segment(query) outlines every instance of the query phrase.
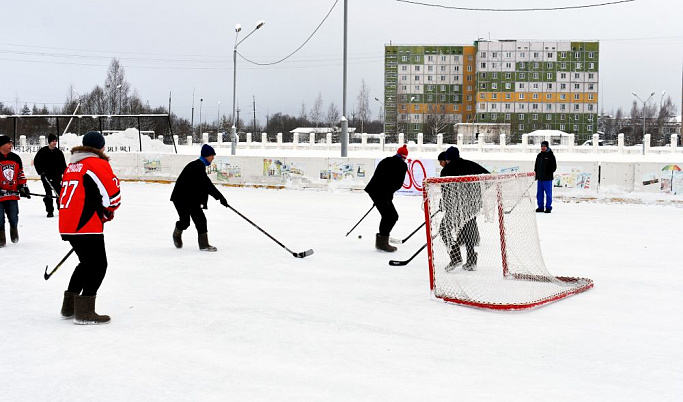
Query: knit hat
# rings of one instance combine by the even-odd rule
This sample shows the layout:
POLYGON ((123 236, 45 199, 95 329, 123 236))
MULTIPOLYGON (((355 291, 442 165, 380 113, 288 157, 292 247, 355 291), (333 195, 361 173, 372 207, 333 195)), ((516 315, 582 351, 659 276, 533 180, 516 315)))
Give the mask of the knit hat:
POLYGON ((437 161, 443 161, 447 160, 446 157, 446 152, 444 151, 439 154, 437 159, 439 160, 437 161))
POLYGON ((105 140, 101 133, 97 131, 90 131, 85 134, 82 141, 83 146, 91 147, 99 150, 100 149, 104 148, 105 144, 105 140))
POLYGON ((4 145, 11 142, 13 141, 10 138, 10 137, 4 135, 0 135, 0 146, 4 145))
POLYGON ((541 144, 541 146, 549 147, 549 145, 548 141, 542 141, 541 144))
POLYGON ((53 134, 49 134, 48 137, 48 143, 52 142, 57 140, 57 136, 53 134))
POLYGON ((449 161, 451 161, 456 160, 460 158, 459 153, 459 151, 457 147, 451 146, 445 152, 445 159, 449 161))
POLYGON ((201 157, 203 157, 205 158, 209 156, 216 155, 216 153, 213 147, 207 144, 204 144, 201 149, 201 157))
POLYGON ((408 154, 408 149, 406 143, 397 150, 397 154, 401 155, 405 158, 407 158, 408 154))

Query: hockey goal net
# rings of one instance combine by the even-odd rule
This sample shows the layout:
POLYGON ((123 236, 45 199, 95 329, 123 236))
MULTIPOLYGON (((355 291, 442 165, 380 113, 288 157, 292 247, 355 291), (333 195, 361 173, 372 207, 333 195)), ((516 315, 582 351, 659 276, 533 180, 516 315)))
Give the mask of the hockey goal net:
POLYGON ((433 178, 426 178, 423 189, 431 288, 435 296, 446 301, 481 308, 501 310, 517 310, 533 308, 590 289, 593 285, 591 279, 553 276, 545 266, 540 247, 536 223, 534 173, 519 173, 433 178))

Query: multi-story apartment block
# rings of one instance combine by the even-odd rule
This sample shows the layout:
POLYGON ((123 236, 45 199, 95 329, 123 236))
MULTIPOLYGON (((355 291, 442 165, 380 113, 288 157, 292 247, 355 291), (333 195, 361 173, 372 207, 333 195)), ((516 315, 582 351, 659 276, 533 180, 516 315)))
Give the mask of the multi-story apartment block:
POLYGON ((597 132, 597 117, 599 70, 599 42, 501 40, 497 41, 477 41, 474 46, 385 46, 385 85, 386 133, 445 132, 451 123, 501 123, 510 124, 512 136, 540 129, 554 129, 576 134, 580 139, 597 132))

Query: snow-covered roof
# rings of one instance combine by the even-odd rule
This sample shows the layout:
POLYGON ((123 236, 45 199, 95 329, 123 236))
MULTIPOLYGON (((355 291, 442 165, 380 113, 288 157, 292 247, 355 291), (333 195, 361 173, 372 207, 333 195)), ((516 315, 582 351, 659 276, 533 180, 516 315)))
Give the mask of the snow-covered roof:
MULTIPOLYGON (((340 128, 334 127, 298 127, 290 131, 290 133, 309 134, 311 133, 322 134, 340 132, 340 128)), ((347 132, 351 133, 355 132, 356 128, 349 127, 347 132)))
POLYGON ((539 136, 544 137, 549 135, 550 136, 558 136, 556 137, 568 136, 569 134, 565 132, 558 130, 551 130, 543 129, 541 130, 536 130, 528 134, 530 136, 539 136))

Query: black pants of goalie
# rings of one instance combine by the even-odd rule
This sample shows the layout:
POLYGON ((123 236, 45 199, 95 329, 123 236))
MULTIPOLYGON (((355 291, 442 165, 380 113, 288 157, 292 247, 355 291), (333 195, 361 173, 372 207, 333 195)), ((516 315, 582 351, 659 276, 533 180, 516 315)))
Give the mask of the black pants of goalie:
POLYGON ((463 260, 461 252, 461 247, 464 243, 467 254, 467 261, 468 265, 476 265, 477 259, 477 254, 474 247, 479 243, 479 232, 475 217, 466 222, 460 229, 454 239, 453 234, 453 228, 444 221, 439 230, 442 240, 449 250, 449 256, 452 263, 456 265, 460 264, 463 260))
POLYGON ((67 291, 78 295, 87 296, 95 296, 105 276, 108 264, 103 234, 85 234, 83 235, 63 235, 62 238, 70 243, 79 259, 79 263, 75 269, 70 280, 67 291))

